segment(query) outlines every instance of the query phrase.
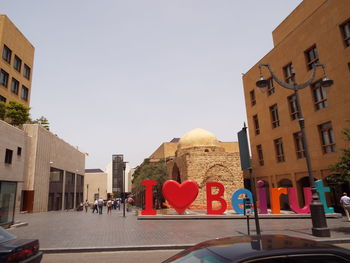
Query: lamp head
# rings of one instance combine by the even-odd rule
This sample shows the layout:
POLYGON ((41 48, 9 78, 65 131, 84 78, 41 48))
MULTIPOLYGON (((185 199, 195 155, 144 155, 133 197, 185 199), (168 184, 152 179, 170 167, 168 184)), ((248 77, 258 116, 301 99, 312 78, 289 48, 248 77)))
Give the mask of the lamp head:
POLYGON ((321 81, 321 86, 325 88, 331 87, 333 85, 334 81, 325 76, 321 81))
POLYGON ((259 80, 256 83, 256 85, 263 93, 267 91, 268 85, 268 81, 266 80, 261 76, 259 80))

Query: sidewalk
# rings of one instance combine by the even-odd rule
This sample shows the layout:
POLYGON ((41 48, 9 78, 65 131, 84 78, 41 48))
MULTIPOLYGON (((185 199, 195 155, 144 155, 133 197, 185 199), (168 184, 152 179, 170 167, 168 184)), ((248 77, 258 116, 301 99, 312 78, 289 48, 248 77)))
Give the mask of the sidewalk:
MULTIPOLYGON (((242 236, 247 234, 247 224, 246 219, 222 219, 164 220, 138 220, 134 212, 127 213, 124 219, 122 211, 113 210, 111 215, 104 214, 100 215, 89 212, 63 211, 16 215, 16 221, 28 222, 28 225, 8 230, 20 238, 39 238, 41 250, 47 253, 65 252, 135 250, 162 249, 179 249, 188 247, 205 240, 221 237, 236 235, 242 236)), ((260 226, 263 234, 284 234, 317 240, 321 242, 337 243, 350 242, 350 223, 344 218, 328 218, 327 222, 331 232, 331 238, 316 238, 311 235, 311 218, 267 219, 260 219, 260 226)), ((252 218, 250 222, 251 234, 255 234, 255 223, 252 218)))

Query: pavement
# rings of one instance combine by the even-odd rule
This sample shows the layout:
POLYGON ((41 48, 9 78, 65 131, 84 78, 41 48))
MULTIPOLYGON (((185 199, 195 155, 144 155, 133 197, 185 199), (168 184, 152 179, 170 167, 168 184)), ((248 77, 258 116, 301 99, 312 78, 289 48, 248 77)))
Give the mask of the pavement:
MULTIPOLYGON (((32 238, 39 239, 41 250, 47 253, 58 253, 104 251, 110 251, 176 249, 184 249, 202 241, 222 237, 247 235, 247 220, 243 218, 224 219, 208 218, 181 220, 182 219, 164 220, 155 219, 147 220, 139 220, 135 212, 127 212, 124 218, 121 210, 113 210, 111 215, 107 215, 105 210, 102 215, 93 214, 90 209, 87 213, 83 211, 57 211, 38 213, 16 214, 15 220, 23 226, 9 229, 10 232, 21 238, 32 238)), ((260 219, 261 234, 282 234, 306 238, 328 243, 339 243, 350 242, 350 224, 345 217, 337 217, 327 218, 327 224, 331 231, 331 237, 323 238, 312 236, 311 230, 312 226, 310 218, 299 218, 291 217, 275 218, 271 217, 260 219)), ((255 234, 255 222, 251 217, 250 222, 251 234, 255 234)))

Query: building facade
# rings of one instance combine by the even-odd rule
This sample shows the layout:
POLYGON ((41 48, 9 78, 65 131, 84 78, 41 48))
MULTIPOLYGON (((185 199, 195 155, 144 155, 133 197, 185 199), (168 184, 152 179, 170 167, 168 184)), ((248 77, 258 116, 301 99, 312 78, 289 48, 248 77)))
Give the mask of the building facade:
POLYGON ((14 223, 14 216, 15 212, 19 212, 20 208, 21 194, 25 177, 27 142, 28 144, 28 137, 25 132, 7 123, 0 120, 0 194, 0 225, 8 225, 14 223))
POLYGON ((100 169, 87 169, 85 170, 84 191, 84 199, 89 201, 88 202, 91 204, 96 200, 100 198, 106 200, 108 191, 107 188, 107 173, 103 171, 100 169))
MULTIPOLYGON (((290 83, 294 80, 298 83, 303 83, 307 81, 313 70, 313 65, 318 62, 324 64, 328 77, 335 81, 329 92, 319 84, 324 72, 318 68, 313 84, 299 91, 300 103, 305 121, 305 126, 309 150, 311 156, 314 178, 319 179, 325 179, 332 173, 329 169, 329 165, 336 163, 341 153, 341 149, 349 146, 342 133, 342 129, 349 128, 350 110, 350 94, 349 90, 350 76, 350 9, 348 0, 304 0, 272 33, 274 45, 273 49, 254 65, 243 77, 244 92, 254 173, 257 180, 264 180, 268 187, 296 187, 302 197, 302 187, 309 186, 305 157, 305 149, 301 139, 301 135, 297 115, 299 110, 296 106, 294 92, 280 86, 274 81, 266 68, 263 68, 262 73, 269 82, 267 91, 263 94, 255 84, 259 77, 259 64, 268 62, 274 72, 282 81, 290 83)), ((337 193, 333 192, 328 197, 328 201, 335 205, 338 201, 337 193)), ((342 191, 348 186, 344 185, 342 191)))
POLYGON ((30 102, 31 87, 34 56, 34 47, 9 19, 6 15, 0 14, 0 48, 1 52, 0 67, 0 101, 3 101, 7 103, 11 101, 15 101, 29 106, 30 102))
POLYGON ((85 154, 81 152, 75 147, 72 146, 54 134, 39 125, 27 124, 23 128, 28 135, 29 141, 27 151, 28 159, 22 193, 21 210, 31 212, 42 212, 56 210, 75 209, 83 200, 85 164, 85 154))

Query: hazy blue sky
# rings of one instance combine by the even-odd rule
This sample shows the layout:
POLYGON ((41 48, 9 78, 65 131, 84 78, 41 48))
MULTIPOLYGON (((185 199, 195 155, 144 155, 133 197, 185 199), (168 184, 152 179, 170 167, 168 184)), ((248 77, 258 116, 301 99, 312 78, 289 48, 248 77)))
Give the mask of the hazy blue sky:
POLYGON ((236 141, 238 132, 246 118, 241 74, 247 71, 273 47, 271 32, 302 0, 122 0, 59 0, 55 1, 41 0, 0 0, 0 13, 6 14, 36 48, 34 64, 31 100, 32 116, 37 118, 43 115, 49 119, 52 132, 89 155, 86 160, 86 168, 105 168, 113 153, 122 153, 132 166, 138 165, 162 143, 196 128, 202 128, 214 133, 220 141, 236 141))

